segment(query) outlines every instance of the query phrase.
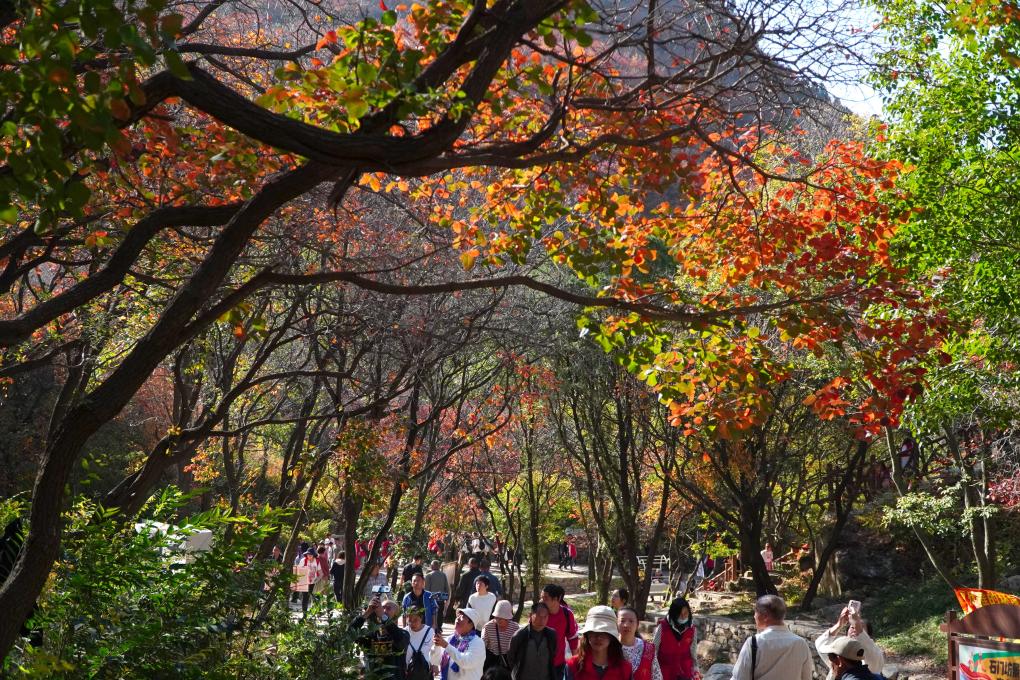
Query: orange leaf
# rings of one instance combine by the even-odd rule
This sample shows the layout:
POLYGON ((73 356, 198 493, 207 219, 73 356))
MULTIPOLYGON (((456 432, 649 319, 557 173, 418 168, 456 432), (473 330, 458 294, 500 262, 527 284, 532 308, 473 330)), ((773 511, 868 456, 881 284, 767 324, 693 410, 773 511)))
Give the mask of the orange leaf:
POLYGON ((329 30, 316 44, 316 50, 321 49, 330 44, 334 44, 337 42, 338 38, 337 34, 335 30, 329 30))

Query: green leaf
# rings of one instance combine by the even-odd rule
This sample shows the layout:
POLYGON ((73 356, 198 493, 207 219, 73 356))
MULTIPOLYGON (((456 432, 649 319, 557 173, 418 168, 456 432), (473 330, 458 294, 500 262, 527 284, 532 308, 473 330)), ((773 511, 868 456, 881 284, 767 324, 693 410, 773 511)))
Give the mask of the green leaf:
POLYGON ((164 57, 168 70, 175 76, 183 80, 190 80, 192 77, 179 53, 171 50, 164 53, 164 57))

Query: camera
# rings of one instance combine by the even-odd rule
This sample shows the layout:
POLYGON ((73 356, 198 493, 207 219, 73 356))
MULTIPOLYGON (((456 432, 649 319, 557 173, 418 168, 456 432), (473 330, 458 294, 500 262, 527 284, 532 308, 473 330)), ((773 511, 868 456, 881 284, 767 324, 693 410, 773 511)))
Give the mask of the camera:
POLYGON ((371 588, 371 592, 377 594, 386 594, 391 592, 390 586, 386 585, 378 585, 371 588))

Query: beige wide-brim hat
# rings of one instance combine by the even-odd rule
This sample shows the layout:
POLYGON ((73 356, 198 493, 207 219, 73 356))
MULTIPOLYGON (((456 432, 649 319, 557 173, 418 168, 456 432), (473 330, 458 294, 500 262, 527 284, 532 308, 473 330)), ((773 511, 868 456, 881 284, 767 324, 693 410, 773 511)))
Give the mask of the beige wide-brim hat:
POLYGON ((513 618, 512 607, 511 603, 506 600, 499 600, 495 606, 492 615, 495 618, 506 619, 508 620, 513 618))
POLYGON ((856 639, 846 636, 841 636, 831 641, 828 645, 820 646, 818 651, 823 654, 835 654, 844 658, 852 660, 863 660, 865 653, 863 645, 856 639))
POLYGON ((584 626, 580 632, 583 634, 591 632, 606 633, 618 640, 620 639, 617 621, 617 613, 609 606, 599 605, 591 608, 588 612, 584 626))
POLYGON ((473 623, 476 630, 481 632, 485 623, 481 616, 481 612, 472 608, 462 608, 455 610, 459 613, 464 613, 473 623))

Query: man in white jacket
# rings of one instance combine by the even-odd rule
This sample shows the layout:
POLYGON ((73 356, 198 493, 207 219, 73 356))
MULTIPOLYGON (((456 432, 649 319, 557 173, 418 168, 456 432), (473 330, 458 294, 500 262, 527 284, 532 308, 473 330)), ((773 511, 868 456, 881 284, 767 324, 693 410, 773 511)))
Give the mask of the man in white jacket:
POLYGON ((485 646, 481 636, 481 630, 485 622, 478 611, 470 608, 457 609, 457 616, 455 622, 455 635, 448 641, 439 633, 435 633, 434 642, 435 646, 444 650, 441 662, 441 676, 443 680, 480 680, 483 673, 486 654, 485 646))
POLYGON ((860 617, 859 612, 852 612, 849 608, 844 607, 836 623, 815 640, 815 645, 820 657, 829 668, 829 672, 826 680, 834 680, 835 676, 830 663, 826 654, 821 651, 828 648, 835 639, 843 635, 842 630, 846 627, 845 635, 858 641, 864 649, 864 662, 873 673, 883 674, 883 670, 885 663, 883 652, 869 635, 867 623, 860 617))

